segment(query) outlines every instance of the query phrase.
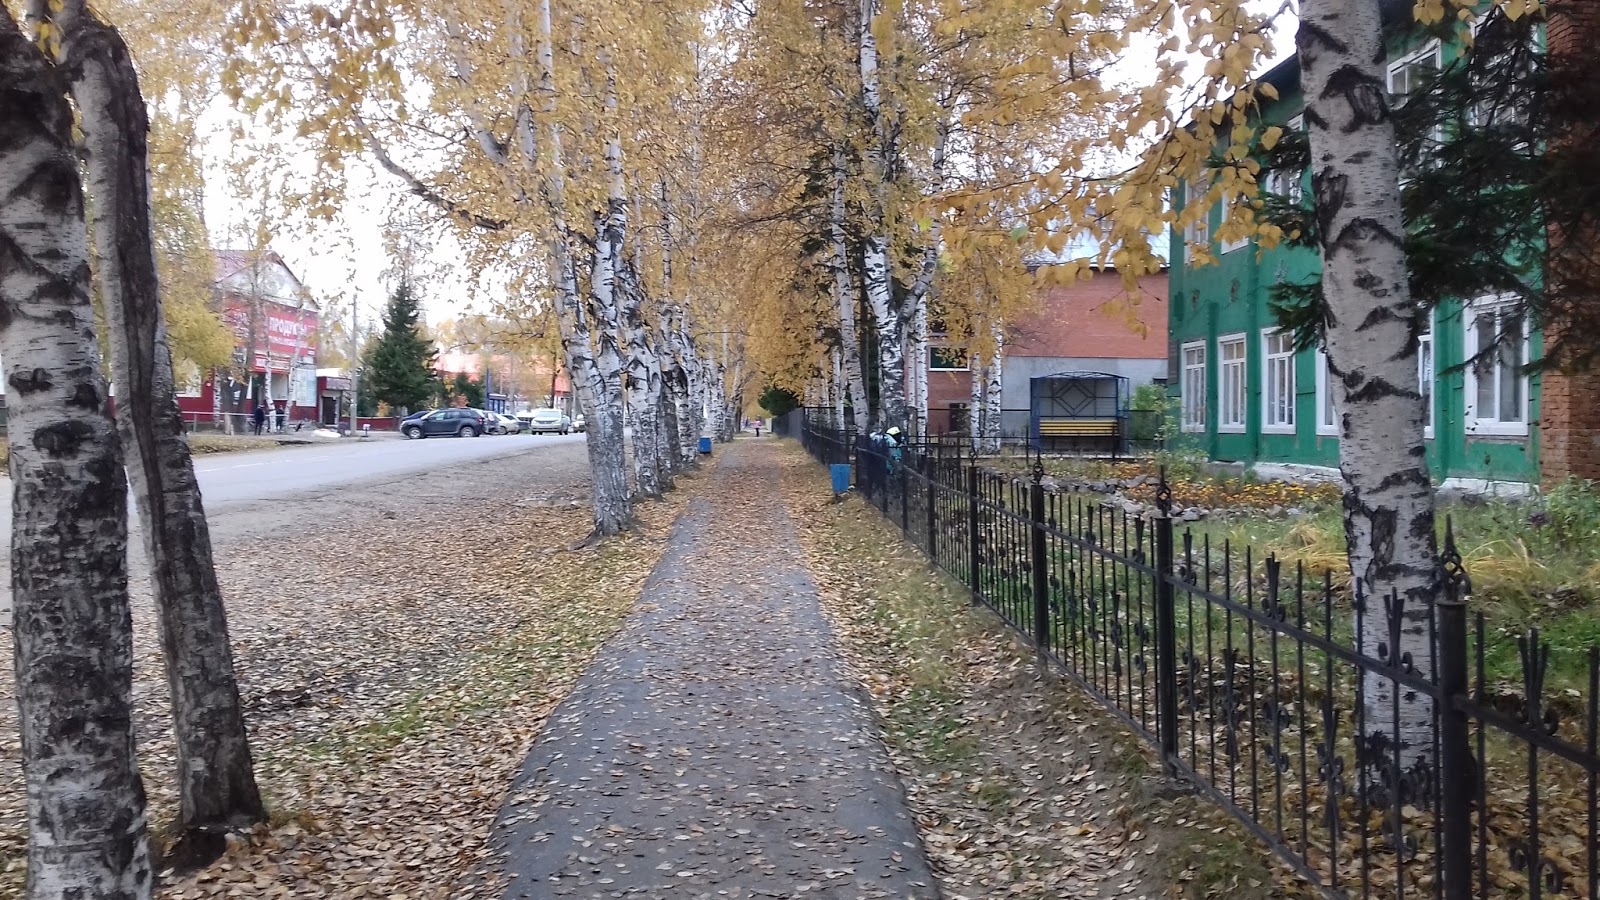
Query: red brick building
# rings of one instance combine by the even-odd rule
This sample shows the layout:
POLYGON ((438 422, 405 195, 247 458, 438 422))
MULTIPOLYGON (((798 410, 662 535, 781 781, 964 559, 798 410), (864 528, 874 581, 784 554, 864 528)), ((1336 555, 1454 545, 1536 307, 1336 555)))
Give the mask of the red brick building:
POLYGON ((309 422, 318 419, 318 395, 316 357, 320 309, 301 282, 275 252, 216 251, 216 288, 226 324, 235 336, 234 364, 230 372, 202 373, 196 370, 177 372, 180 407, 189 421, 210 422, 215 414, 249 414, 259 402, 291 422, 309 422))

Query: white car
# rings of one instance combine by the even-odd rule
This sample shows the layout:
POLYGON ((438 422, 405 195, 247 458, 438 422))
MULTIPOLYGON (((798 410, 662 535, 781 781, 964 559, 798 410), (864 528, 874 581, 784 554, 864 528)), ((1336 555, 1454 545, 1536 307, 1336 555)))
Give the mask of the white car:
POLYGON ((491 418, 497 421, 499 427, 492 433, 501 434, 512 435, 520 433, 523 427, 523 423, 514 417, 502 414, 491 414, 491 418))
POLYGON ((545 408, 532 410, 529 421, 529 432, 535 434, 549 433, 556 434, 566 434, 569 427, 562 413, 558 410, 545 408))

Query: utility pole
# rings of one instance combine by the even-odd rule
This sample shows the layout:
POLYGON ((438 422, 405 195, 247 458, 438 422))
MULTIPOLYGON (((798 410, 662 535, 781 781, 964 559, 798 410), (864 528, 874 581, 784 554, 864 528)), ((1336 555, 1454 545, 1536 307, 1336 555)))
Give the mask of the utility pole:
POLYGON ((359 396, 359 352, 360 348, 358 314, 358 298, 352 298, 352 326, 350 335, 351 349, 349 370, 350 374, 350 424, 350 433, 353 437, 358 431, 357 424, 359 396))

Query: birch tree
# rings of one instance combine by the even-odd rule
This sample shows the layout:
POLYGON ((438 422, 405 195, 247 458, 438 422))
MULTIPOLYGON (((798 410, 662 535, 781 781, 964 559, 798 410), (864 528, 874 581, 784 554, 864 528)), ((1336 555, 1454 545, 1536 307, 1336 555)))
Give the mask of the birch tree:
POLYGON ((101 373, 88 278, 89 261, 82 192, 71 134, 72 116, 57 73, 0 4, 0 124, 8 138, 0 144, 0 308, 0 354, 4 357, 11 442, 13 639, 29 838, 27 888, 28 898, 93 897, 111 900, 142 900, 152 895, 154 876, 148 843, 144 793, 135 761, 131 695, 132 653, 126 566, 126 485, 118 440, 108 414, 106 385, 101 373))
MULTIPOLYGON (((1388 107, 1383 28, 1378 0, 1303 0, 1297 46, 1304 83, 1312 160, 1312 184, 1319 216, 1328 365, 1339 392, 1344 522, 1354 589, 1366 609, 1359 641, 1369 656, 1386 647, 1391 660, 1407 654, 1427 672, 1432 668, 1429 622, 1441 579, 1436 547, 1433 488, 1426 465, 1423 440, 1424 404, 1417 378, 1418 338, 1427 314, 1412 301, 1404 252, 1395 134, 1388 107), (1402 604, 1398 647, 1390 636, 1389 604, 1402 604)), ((1432 753, 1432 712, 1419 697, 1394 698, 1395 683, 1379 675, 1367 674, 1365 745, 1374 758, 1389 758, 1396 742, 1405 767, 1432 753)))
POLYGON ((221 851, 223 833, 265 820, 246 733, 221 590, 214 570, 208 526, 180 412, 157 275, 150 203, 151 191, 147 148, 148 116, 128 50, 117 31, 87 12, 82 0, 68 0, 42 19, 47 40, 67 78, 79 115, 93 214, 90 224, 97 280, 108 326, 114 377, 120 387, 117 420, 124 447, 129 450, 128 473, 140 515, 173 711, 184 852, 208 856, 221 851))

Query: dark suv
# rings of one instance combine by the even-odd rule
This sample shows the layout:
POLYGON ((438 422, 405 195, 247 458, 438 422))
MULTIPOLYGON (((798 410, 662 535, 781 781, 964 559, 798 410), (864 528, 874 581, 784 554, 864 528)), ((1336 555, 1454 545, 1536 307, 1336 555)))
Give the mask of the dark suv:
POLYGON ((403 424, 402 431, 406 438, 415 439, 431 436, 450 435, 465 437, 476 437, 486 432, 488 427, 484 414, 476 410, 461 408, 435 410, 415 420, 410 420, 403 424))

